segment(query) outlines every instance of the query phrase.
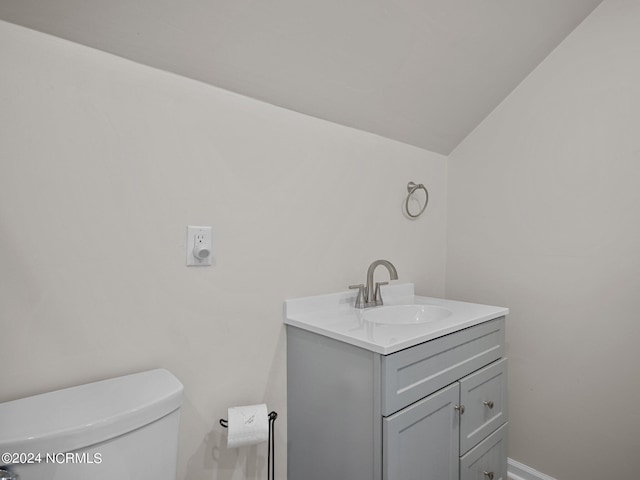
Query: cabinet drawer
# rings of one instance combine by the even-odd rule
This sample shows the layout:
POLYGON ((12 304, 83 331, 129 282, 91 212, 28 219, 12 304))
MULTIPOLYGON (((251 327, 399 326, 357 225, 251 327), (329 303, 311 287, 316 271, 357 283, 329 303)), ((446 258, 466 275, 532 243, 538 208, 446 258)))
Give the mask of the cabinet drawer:
POLYGON ((381 361, 382 387, 382 415, 387 416, 416 401, 452 383, 474 371, 502 357, 504 353, 504 316, 415 346, 390 355, 383 356, 381 361))
POLYGON ((460 458, 460 480, 507 480, 507 424, 505 424, 474 448, 460 458))
POLYGON ((460 418, 460 450, 463 454, 480 442, 480 441, 507 421, 507 359, 504 358, 460 380, 460 402, 465 408, 464 414, 460 418))

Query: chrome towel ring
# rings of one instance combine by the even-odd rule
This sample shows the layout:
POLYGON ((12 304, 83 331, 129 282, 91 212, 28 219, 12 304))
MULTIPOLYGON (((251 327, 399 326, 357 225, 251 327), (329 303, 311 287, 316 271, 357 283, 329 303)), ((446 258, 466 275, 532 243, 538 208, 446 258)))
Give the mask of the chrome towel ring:
POLYGON ((422 184, 416 184, 413 182, 409 182, 407 186, 408 194, 404 204, 405 209, 405 213, 411 218, 418 218, 425 210, 427 206, 429 198, 429 194, 427 188, 422 184), (424 190, 425 195, 425 199, 424 204, 418 213, 414 214, 410 212, 409 207, 409 202, 417 190, 424 190))

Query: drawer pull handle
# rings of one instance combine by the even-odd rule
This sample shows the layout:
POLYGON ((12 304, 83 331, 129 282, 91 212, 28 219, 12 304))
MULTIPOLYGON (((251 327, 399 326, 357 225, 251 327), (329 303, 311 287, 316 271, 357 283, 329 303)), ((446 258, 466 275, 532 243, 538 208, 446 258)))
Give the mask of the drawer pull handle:
POLYGON ((464 414, 465 410, 465 409, 464 405, 455 405, 454 408, 455 410, 459 411, 460 414, 464 414))
POLYGON ((492 401, 485 401, 482 403, 490 409, 493 409, 494 405, 494 402, 492 401))
POLYGON ((485 471, 484 474, 489 480, 493 480, 494 478, 494 472, 489 472, 485 471))

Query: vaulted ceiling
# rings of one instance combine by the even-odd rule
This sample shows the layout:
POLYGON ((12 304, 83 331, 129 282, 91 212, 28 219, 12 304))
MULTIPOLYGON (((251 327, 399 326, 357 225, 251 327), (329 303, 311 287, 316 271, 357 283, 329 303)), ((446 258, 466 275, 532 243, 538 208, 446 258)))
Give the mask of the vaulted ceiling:
POLYGON ((177 0, 0 0, 0 19, 32 28, 299 112, 371 132, 446 155, 515 88, 602 0, 177 0))

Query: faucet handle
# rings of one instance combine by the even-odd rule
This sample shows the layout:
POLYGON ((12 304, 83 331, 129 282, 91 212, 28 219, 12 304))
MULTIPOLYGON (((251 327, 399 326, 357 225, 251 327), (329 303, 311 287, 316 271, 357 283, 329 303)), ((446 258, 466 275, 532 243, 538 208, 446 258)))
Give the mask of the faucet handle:
POLYGON ((375 284, 374 297, 373 301, 375 305, 383 305, 383 301, 381 297, 380 287, 384 285, 388 285, 389 282, 376 282, 375 284))
POLYGON ((358 292, 354 307, 360 309, 365 308, 366 304, 365 293, 365 285, 363 284, 358 284, 356 285, 351 285, 347 288, 352 289, 358 289, 358 292))

